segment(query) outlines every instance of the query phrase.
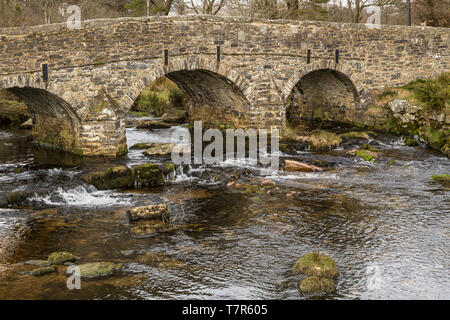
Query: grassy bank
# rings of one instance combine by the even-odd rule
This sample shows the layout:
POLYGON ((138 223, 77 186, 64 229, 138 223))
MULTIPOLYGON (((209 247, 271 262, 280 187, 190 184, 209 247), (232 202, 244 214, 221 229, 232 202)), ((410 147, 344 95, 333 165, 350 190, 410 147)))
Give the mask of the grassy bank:
POLYGON ((6 90, 0 90, 0 124, 6 125, 11 124, 19 124, 27 120, 30 116, 27 108, 25 104, 21 102, 18 98, 8 91, 6 90))

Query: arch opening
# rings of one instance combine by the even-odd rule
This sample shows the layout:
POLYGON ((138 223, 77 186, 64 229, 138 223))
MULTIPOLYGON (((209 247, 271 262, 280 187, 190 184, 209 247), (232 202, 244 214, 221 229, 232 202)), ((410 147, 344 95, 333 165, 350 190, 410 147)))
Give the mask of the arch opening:
POLYGON ((338 71, 330 69, 319 69, 311 72, 303 76, 297 83, 292 90, 286 105, 286 116, 287 124, 292 127, 301 125, 313 128, 333 126, 337 124, 352 124, 359 101, 359 96, 355 86, 349 77, 338 71))
MULTIPOLYGON (((33 141, 42 146, 77 153, 79 142, 79 133, 80 119, 68 103, 59 97, 45 90, 31 87, 11 87, 4 90, 2 95, 13 100, 8 101, 15 101, 17 106, 25 105, 28 110, 26 115, 30 117, 32 124, 32 131, 33 141)), ((20 118, 21 122, 26 119, 20 118)))
POLYGON ((155 96, 159 96, 160 100, 166 100, 165 110, 152 110, 149 108, 150 113, 160 113, 155 115, 161 115, 167 113, 184 111, 186 114, 186 121, 190 123, 199 120, 203 121, 204 126, 212 127, 231 126, 233 127, 244 126, 247 122, 246 110, 250 108, 250 104, 238 86, 228 79, 221 75, 204 69, 197 69, 195 70, 182 70, 170 72, 163 77, 159 79, 142 92, 131 109, 133 111, 143 111, 142 105, 149 105, 154 104, 155 96))

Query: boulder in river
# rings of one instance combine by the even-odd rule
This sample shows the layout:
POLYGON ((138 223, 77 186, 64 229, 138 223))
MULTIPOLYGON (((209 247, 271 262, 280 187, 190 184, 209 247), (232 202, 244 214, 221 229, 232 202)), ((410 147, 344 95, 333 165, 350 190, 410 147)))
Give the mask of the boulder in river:
POLYGON ((177 145, 168 143, 169 144, 161 144, 155 143, 151 145, 142 153, 147 156, 162 155, 170 155, 173 149, 173 148, 177 145))
POLYGON ((49 266, 45 267, 42 267, 35 269, 31 271, 31 275, 36 276, 40 276, 51 273, 55 272, 57 270, 53 267, 49 266))
POLYGON ((171 125, 162 121, 150 120, 139 120, 137 121, 136 122, 136 128, 139 129, 166 129, 171 128, 171 125))
POLYGON ((29 260, 25 262, 24 263, 24 264, 29 265, 37 266, 41 267, 48 266, 51 264, 47 261, 49 260, 29 260))
POLYGON ((319 167, 312 165, 292 160, 285 160, 284 172, 285 171, 297 171, 308 172, 319 171, 323 171, 323 169, 319 167))
POLYGON ((80 258, 68 252, 64 251, 62 252, 54 252, 49 255, 47 261, 51 264, 62 264, 66 262, 73 262, 79 259, 80 258))
MULTIPOLYGON (((83 264, 78 266, 80 270, 80 276, 83 278, 91 278, 105 276, 109 275, 113 273, 122 269, 122 265, 110 262, 97 262, 93 263, 89 263, 83 264)), ((69 267, 67 271, 69 275, 73 274, 73 267, 69 267)))
POLYGON ((164 185, 165 181, 165 177, 174 173, 175 167, 173 163, 165 163, 161 164, 151 163, 146 164, 134 166, 133 167, 135 175, 135 179, 136 183, 140 186, 155 186, 164 185))
POLYGON ((166 113, 162 116, 161 120, 166 123, 168 123, 181 124, 185 122, 187 118, 187 112, 183 110, 178 110, 174 109, 169 112, 171 113, 166 113))
POLYGON ((322 278, 315 276, 310 276, 303 279, 299 282, 299 287, 300 291, 307 294, 316 293, 332 293, 336 291, 336 286, 335 282, 331 279, 327 278, 322 278))
POLYGON ((17 191, 9 193, 6 196, 6 198, 8 205, 19 205, 23 202, 28 198, 34 196, 35 194, 34 192, 26 191, 17 191))
POLYGON ((309 276, 316 276, 322 278, 327 278, 334 279, 338 277, 339 273, 334 260, 327 256, 327 255, 314 252, 315 253, 310 253, 303 256, 296 262, 293 268, 294 272, 295 272, 309 276))
POLYGON ((82 180, 90 184, 95 186, 98 190, 117 189, 131 187, 134 185, 134 175, 133 170, 124 166, 117 166, 101 171, 96 171, 85 174, 81 176, 82 180))
POLYGON ((127 211, 127 215, 130 221, 145 220, 160 220, 164 221, 170 217, 170 213, 169 208, 167 203, 158 204, 146 206, 132 208, 127 211))

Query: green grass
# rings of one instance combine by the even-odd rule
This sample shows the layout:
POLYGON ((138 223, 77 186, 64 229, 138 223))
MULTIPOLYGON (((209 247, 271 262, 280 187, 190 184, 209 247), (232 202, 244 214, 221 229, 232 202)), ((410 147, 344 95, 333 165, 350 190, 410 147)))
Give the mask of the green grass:
POLYGON ((292 271, 309 276, 313 276, 322 277, 333 279, 338 277, 339 273, 334 260, 324 254, 314 253, 310 253, 301 257, 295 264, 292 271))
POLYGON ((433 181, 436 182, 441 182, 450 183, 450 174, 442 174, 438 175, 433 175, 429 178, 433 181))
POLYGON ((357 150, 356 152, 356 156, 368 162, 375 161, 375 157, 374 157, 368 153, 364 150, 357 150))

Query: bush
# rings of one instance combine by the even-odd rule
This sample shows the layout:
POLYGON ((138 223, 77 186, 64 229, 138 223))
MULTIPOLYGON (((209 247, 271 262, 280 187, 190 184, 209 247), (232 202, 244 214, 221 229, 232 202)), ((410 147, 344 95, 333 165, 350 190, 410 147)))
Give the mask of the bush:
POLYGON ((445 105, 450 103, 450 73, 443 73, 436 78, 437 79, 418 80, 411 82, 404 87, 405 88, 413 92, 416 99, 425 107, 430 111, 441 111, 445 106, 445 105))

